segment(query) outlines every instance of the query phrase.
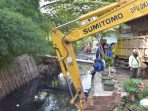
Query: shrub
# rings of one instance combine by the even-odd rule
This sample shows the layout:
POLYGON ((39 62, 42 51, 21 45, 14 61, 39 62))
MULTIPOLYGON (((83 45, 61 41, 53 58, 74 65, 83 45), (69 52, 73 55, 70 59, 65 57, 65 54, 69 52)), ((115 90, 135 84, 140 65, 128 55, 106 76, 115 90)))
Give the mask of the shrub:
POLYGON ((109 57, 105 55, 103 55, 103 59, 105 60, 106 66, 107 67, 114 65, 113 64, 113 58, 109 57))
POLYGON ((110 80, 112 79, 108 76, 103 76, 102 78, 103 82, 105 80, 110 80))
POLYGON ((140 88, 139 90, 138 84, 142 81, 138 79, 130 79, 126 80, 123 84, 123 87, 128 93, 133 94, 139 94, 140 92, 140 88))
POLYGON ((39 26, 34 23, 30 18, 27 18, 20 14, 4 9, 0 9, 0 35, 1 33, 0 40, 0 65, 3 65, 5 61, 7 63, 15 57, 26 53, 36 55, 36 54, 40 54, 47 53, 48 48, 48 44, 46 38, 44 37, 46 37, 44 33, 39 27, 39 26))
POLYGON ((111 80, 105 80, 103 83, 106 85, 114 85, 114 82, 111 80))
POLYGON ((148 97, 148 87, 144 88, 144 89, 141 94, 142 98, 148 97))
POLYGON ((103 73, 102 76, 108 76, 108 74, 107 73, 103 73))

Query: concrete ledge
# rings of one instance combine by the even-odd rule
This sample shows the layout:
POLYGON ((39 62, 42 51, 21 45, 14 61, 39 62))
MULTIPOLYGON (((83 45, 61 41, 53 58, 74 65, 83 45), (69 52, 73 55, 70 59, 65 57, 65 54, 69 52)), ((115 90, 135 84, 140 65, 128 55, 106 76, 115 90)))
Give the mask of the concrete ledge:
POLYGON ((93 92, 93 96, 111 96, 113 93, 113 91, 104 91, 102 84, 101 73, 100 72, 96 72, 95 76, 94 77, 93 84, 92 82, 93 88, 92 87, 93 92))

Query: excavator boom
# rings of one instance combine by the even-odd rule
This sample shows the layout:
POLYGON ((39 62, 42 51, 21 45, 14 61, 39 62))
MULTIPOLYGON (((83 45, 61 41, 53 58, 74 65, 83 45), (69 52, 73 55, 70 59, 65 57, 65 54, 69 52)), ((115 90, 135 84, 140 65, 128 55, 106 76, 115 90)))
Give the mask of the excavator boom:
MULTIPOLYGON (((109 12, 105 14, 93 21, 72 31, 65 35, 60 31, 57 29, 59 28, 65 25, 65 24, 60 26, 53 29, 52 33, 53 39, 53 43, 54 47, 56 50, 57 55, 63 74, 66 79, 69 74, 70 76, 76 91, 76 95, 72 95, 72 99, 70 102, 71 104, 75 104, 76 107, 84 111, 84 104, 85 104, 87 100, 84 94, 84 93, 81 82, 79 70, 76 60, 76 59, 73 47, 73 42, 77 41, 85 37, 96 33, 114 26, 143 16, 148 14, 148 0, 120 0, 120 2, 115 3, 111 5, 104 7, 88 14, 84 15, 77 19, 75 20, 83 20, 88 18, 89 17, 95 16, 98 14, 103 13, 106 11, 108 11, 109 12)), ((68 23, 66 23, 66 25, 70 23, 72 23, 70 22, 68 23)))
POLYGON ((132 0, 129 2, 124 4, 119 7, 117 7, 108 13, 87 24, 77 29, 76 29, 70 33, 69 33, 65 39, 68 42, 73 42, 81 39, 85 37, 101 31, 117 25, 123 23, 124 23, 131 20, 141 17, 148 14, 148 0, 132 0))

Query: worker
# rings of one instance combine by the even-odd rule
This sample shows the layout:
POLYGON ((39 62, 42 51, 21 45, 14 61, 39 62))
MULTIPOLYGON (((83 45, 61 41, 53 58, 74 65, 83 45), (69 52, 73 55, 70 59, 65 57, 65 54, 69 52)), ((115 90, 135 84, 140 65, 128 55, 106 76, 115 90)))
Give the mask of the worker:
POLYGON ((103 59, 100 57, 98 57, 98 58, 94 60, 93 68, 95 68, 91 71, 92 77, 92 81, 94 77, 96 72, 98 72, 103 71, 105 67, 105 63, 104 59, 103 59))
POLYGON ((99 44, 97 42, 95 50, 96 58, 97 59, 99 59, 97 58, 101 56, 101 55, 99 47, 99 44))
POLYGON ((83 52, 86 54, 91 52, 91 43, 88 43, 87 46, 86 45, 83 49, 83 52))
POLYGON ((135 49, 134 48, 133 53, 129 58, 129 62, 130 72, 130 77, 133 78, 137 78, 138 76, 140 66, 141 68, 140 63, 140 59, 138 55, 138 51, 135 49))
POLYGON ((96 58, 98 59, 94 60, 94 65, 93 66, 96 72, 97 71, 103 71, 104 67, 104 63, 102 59, 100 58, 96 58))
POLYGON ((106 55, 109 57, 112 57, 113 55, 112 49, 113 48, 109 47, 107 53, 106 51, 106 55))

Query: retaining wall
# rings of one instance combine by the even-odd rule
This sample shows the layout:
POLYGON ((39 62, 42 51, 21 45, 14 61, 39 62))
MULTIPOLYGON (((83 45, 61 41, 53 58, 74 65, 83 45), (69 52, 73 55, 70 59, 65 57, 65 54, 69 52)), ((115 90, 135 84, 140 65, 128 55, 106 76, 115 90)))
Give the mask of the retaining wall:
POLYGON ((33 58, 33 57, 26 54, 27 55, 24 55, 17 57, 15 62, 13 63, 16 65, 12 65, 6 68, 1 68, 0 71, 0 99, 1 99, 12 92, 13 91, 26 83, 37 77, 39 74, 37 67, 33 58))

